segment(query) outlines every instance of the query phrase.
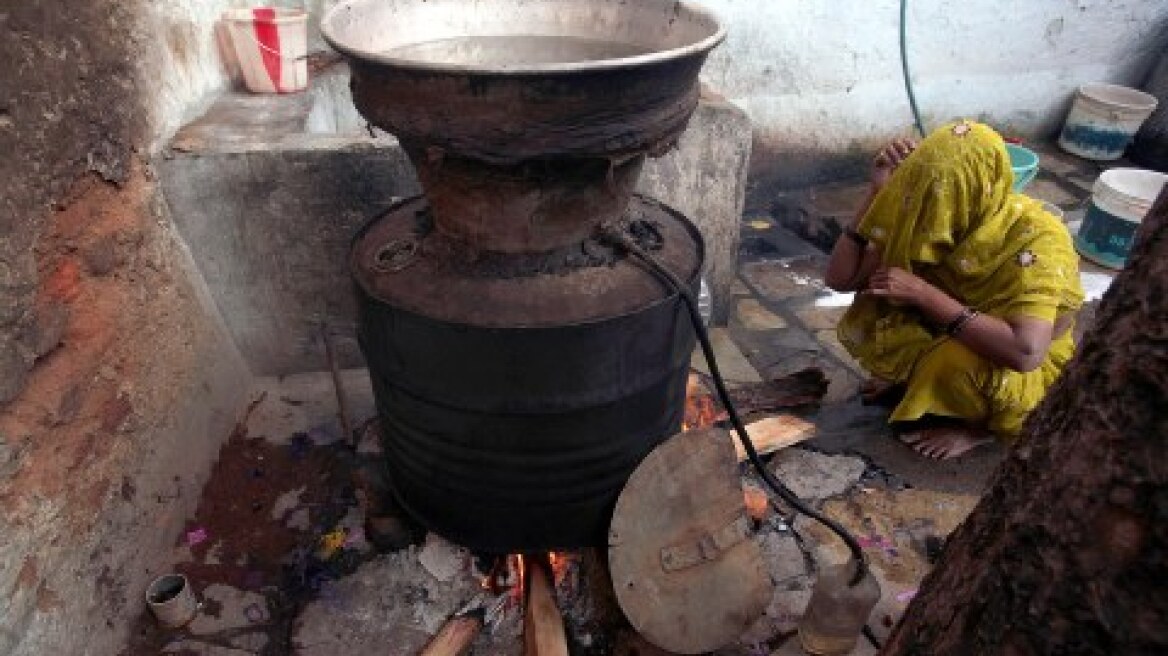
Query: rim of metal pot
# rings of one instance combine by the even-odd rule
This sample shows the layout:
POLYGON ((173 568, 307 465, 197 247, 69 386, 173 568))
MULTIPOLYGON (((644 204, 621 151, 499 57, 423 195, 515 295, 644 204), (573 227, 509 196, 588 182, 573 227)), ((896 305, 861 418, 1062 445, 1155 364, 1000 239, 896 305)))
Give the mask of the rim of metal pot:
POLYGON ((480 66, 468 64, 443 64, 414 59, 400 58, 350 47, 339 41, 332 32, 332 20, 334 15, 349 7, 350 3, 337 4, 325 13, 320 23, 321 33, 325 41, 338 52, 366 63, 377 63, 404 69, 441 73, 507 76, 596 72, 621 70, 677 60, 711 51, 726 38, 726 29, 714 13, 703 7, 686 1, 679 1, 679 5, 696 16, 708 20, 717 28, 713 34, 699 41, 680 47, 629 57, 562 63, 504 66, 480 66))

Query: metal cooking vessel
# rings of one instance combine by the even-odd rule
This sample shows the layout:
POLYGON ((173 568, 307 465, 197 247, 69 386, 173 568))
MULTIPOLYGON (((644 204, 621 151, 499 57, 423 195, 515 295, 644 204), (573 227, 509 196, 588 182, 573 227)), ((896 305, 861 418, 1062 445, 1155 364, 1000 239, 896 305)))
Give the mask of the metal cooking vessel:
POLYGON ((529 252, 552 249, 587 237, 598 223, 618 218, 627 206, 645 155, 660 155, 677 142, 699 100, 698 74, 708 52, 724 39, 724 30, 712 15, 685 2, 653 0, 347 0, 330 10, 321 22, 324 38, 351 61, 353 99, 362 116, 398 137, 414 164, 440 230, 498 252, 529 252), (417 46, 461 39, 487 39, 504 48, 465 50, 460 57, 442 57, 417 46), (604 48, 573 54, 571 43, 612 44, 611 53, 640 53, 608 58, 604 48))

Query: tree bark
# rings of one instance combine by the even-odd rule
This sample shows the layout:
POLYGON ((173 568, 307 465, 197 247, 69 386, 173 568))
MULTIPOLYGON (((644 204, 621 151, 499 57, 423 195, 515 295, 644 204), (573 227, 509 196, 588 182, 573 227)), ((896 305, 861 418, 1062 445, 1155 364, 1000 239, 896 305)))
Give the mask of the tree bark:
POLYGON ((983 499, 951 539, 934 571, 928 576, 881 654, 885 656, 1080 654, 1168 654, 1168 350, 1168 188, 1142 224, 1128 267, 1119 274, 1098 308, 1096 322, 1062 376, 1026 424, 1025 435, 994 476, 983 499))

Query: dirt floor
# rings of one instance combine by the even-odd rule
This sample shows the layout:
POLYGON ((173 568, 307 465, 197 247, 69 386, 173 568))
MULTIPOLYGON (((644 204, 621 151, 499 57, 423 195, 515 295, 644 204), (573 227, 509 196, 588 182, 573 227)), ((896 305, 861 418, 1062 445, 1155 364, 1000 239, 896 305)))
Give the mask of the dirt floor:
MULTIPOLYGON (((341 439, 330 378, 323 374, 266 382, 257 392, 250 414, 224 450, 196 514, 175 546, 175 570, 188 576, 205 602, 198 618, 184 630, 164 631, 144 613, 124 654, 289 654, 325 656, 359 653, 416 654, 447 619, 479 594, 489 564, 431 534, 407 549, 380 555, 366 538, 355 468, 378 457, 376 440, 368 433, 356 451, 341 439)), ((952 529, 967 515, 1001 451, 991 446, 950 465, 925 461, 885 433, 879 413, 859 405, 853 396, 858 373, 825 338, 836 309, 814 310, 813 299, 822 295, 811 264, 801 260, 788 265, 747 266, 731 325, 713 332, 719 360, 741 399, 748 399, 761 381, 789 375, 795 366, 816 368, 828 374, 823 408, 781 409, 780 414, 794 413, 815 424, 814 438, 770 457, 770 468, 795 492, 856 532, 870 557, 885 595, 873 614, 872 627, 878 637, 888 634, 952 529), (757 287, 788 294, 781 303, 751 290, 757 287)), ((753 526, 774 591, 765 615, 720 655, 784 653, 794 648, 793 635, 821 564, 840 561, 846 553, 835 538, 775 504, 753 526)), ((608 578, 595 553, 562 554, 555 587, 574 655, 664 654, 634 632, 614 604, 608 578)), ((474 654, 521 654, 521 605, 511 600, 492 630, 479 637, 474 654)), ((359 420, 374 414, 362 372, 347 372, 345 385, 359 420)), ((744 468, 743 484, 761 487, 758 477, 744 468)), ((855 653, 872 653, 872 647, 861 642, 855 653)), ((806 395, 807 384, 786 388, 806 395)), ((715 406, 706 420, 719 420, 715 406)))
MULTIPOLYGON (((379 457, 374 431, 363 430, 355 448, 341 438, 331 378, 323 373, 262 382, 249 415, 224 450, 198 510, 175 548, 174 569, 189 576, 205 602, 194 622, 183 630, 163 631, 144 612, 125 656, 156 654, 347 656, 358 653, 416 654, 447 619, 482 594, 482 583, 493 564, 433 535, 422 535, 406 549, 379 553, 365 536, 366 499, 357 472, 379 457)), ((851 298, 830 292, 822 282, 823 253, 770 215, 744 220, 738 281, 733 290, 731 323, 710 333, 720 365, 743 403, 756 402, 758 385, 810 369, 824 372, 826 387, 821 403, 754 414, 795 416, 812 424, 811 438, 768 457, 768 466, 792 490, 857 536, 882 591, 868 622, 877 640, 885 639, 944 547, 946 538, 970 512, 1005 450, 991 443, 951 462, 929 461, 896 440, 885 425, 886 410, 862 406, 856 397, 863 373, 835 338, 834 329, 851 298)), ((846 558, 844 545, 820 526, 776 503, 762 509, 751 526, 774 591, 765 611, 734 644, 716 652, 719 656, 800 654, 795 631, 821 567, 846 558)), ((555 591, 573 656, 666 654, 637 635, 618 609, 600 553, 555 554, 555 591)), ((503 592, 502 610, 475 643, 475 655, 522 654, 522 610, 514 592, 503 592)), ((1076 219, 1086 191, 1046 171, 1035 189, 1076 219)), ((355 370, 343 376, 354 420, 360 424, 374 415, 367 377, 355 370)), ((724 421, 715 403, 696 403, 689 414, 707 423, 724 421)), ((1095 299, 1111 280, 1106 272, 1087 267, 1095 299)), ((743 467, 743 486, 762 487, 756 474, 743 467)), ((875 647, 861 639, 853 654, 875 654, 875 647)), ((707 368, 696 354, 693 365, 699 381, 707 368)), ((804 226, 830 224, 831 217, 811 217, 804 226)))

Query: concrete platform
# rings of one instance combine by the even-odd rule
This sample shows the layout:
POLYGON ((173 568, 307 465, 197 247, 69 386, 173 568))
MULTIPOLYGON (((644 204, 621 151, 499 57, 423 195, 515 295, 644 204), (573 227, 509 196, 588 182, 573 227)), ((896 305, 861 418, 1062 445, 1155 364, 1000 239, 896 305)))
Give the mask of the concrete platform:
MULTIPOLYGON (((347 265, 349 242, 358 229, 398 199, 421 193, 413 169, 396 139, 365 124, 348 98, 348 69, 340 64, 315 77, 311 88, 303 94, 266 96, 235 93, 224 95, 202 116, 180 130, 157 165, 171 212, 237 344, 257 376, 324 370, 325 357, 319 335, 322 322, 338 333, 336 343, 342 367, 362 365, 354 334, 355 311, 347 265)), ((727 300, 734 275, 751 135, 750 121, 740 109, 720 99, 703 99, 676 149, 646 165, 639 190, 685 213, 698 226, 706 241, 707 279, 713 291, 715 320, 728 316, 727 300)))

